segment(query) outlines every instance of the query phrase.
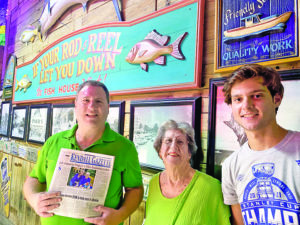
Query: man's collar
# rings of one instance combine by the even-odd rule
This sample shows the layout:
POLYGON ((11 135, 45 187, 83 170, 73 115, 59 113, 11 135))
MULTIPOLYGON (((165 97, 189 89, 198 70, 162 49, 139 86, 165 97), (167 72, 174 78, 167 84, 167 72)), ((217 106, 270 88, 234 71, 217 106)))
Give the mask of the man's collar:
POLYGON ((73 128, 69 130, 65 133, 63 137, 69 139, 75 136, 76 131, 78 127, 78 126, 77 122, 73 127, 73 128))
POLYGON ((116 136, 115 132, 111 129, 109 124, 106 121, 105 125, 105 129, 101 138, 97 141, 96 142, 100 141, 107 142, 111 142, 115 141, 116 137, 116 136))

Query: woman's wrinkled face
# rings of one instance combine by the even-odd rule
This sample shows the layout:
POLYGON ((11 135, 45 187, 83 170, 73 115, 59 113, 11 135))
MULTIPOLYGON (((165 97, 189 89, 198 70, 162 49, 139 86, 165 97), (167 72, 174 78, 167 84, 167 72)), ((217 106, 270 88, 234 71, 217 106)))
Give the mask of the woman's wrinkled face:
POLYGON ((166 131, 164 136, 162 139, 162 143, 161 148, 159 154, 160 157, 163 161, 165 165, 168 164, 176 164, 178 165, 182 163, 189 163, 191 156, 188 149, 188 142, 185 134, 184 134, 179 130, 171 129, 173 130, 168 130, 166 131))

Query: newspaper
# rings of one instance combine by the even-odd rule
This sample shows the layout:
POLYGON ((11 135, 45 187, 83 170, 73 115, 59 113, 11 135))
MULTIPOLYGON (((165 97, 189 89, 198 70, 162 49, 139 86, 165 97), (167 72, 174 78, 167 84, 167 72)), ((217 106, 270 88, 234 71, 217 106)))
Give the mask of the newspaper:
POLYGON ((88 152, 68 149, 63 149, 62 147, 56 166, 55 171, 52 178, 49 191, 61 191, 62 200, 59 207, 51 211, 57 215, 58 215, 76 218, 93 217, 100 214, 92 209, 98 205, 104 205, 105 200, 109 185, 112 173, 114 160, 114 156, 107 155, 88 152))

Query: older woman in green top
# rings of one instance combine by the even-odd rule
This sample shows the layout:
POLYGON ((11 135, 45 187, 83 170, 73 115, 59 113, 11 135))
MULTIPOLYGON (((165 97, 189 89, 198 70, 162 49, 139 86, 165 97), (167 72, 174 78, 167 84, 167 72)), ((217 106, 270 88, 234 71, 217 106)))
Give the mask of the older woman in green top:
POLYGON ((194 169, 190 165, 190 160, 192 155, 196 148, 194 137, 194 129, 187 123, 180 123, 170 120, 161 126, 158 132, 158 135, 153 145, 161 159, 162 159, 166 169, 152 178, 149 185, 149 192, 146 207, 146 217, 144 225, 230 225, 229 219, 230 215, 228 206, 224 205, 222 195, 220 181, 194 169))

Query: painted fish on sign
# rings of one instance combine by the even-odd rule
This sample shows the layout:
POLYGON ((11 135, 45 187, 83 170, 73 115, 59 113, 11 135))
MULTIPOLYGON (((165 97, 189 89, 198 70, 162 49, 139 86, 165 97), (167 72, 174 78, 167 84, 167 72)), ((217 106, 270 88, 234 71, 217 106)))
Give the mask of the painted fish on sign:
POLYGON ((30 86, 31 86, 32 82, 28 77, 29 76, 25 74, 21 80, 20 81, 16 80, 17 86, 15 90, 15 91, 20 90, 20 92, 23 88, 24 94, 30 86))
POLYGON ((160 34, 155 30, 152 30, 145 38, 145 39, 135 44, 127 55, 126 60, 128 63, 135 64, 139 64, 143 70, 148 71, 148 63, 153 61, 155 63, 159 65, 165 65, 166 61, 166 56, 164 56, 169 54, 175 58, 180 60, 184 60, 185 58, 181 51, 180 46, 184 38, 188 34, 186 32, 179 36, 171 45, 165 46, 169 40, 169 36, 164 36, 160 34))
POLYGON ((26 43, 27 46, 29 42, 34 42, 34 41, 37 35, 39 38, 39 40, 41 40, 41 36, 39 31, 37 30, 39 29, 34 27, 34 26, 30 26, 26 28, 22 33, 19 39, 21 42, 26 43))

